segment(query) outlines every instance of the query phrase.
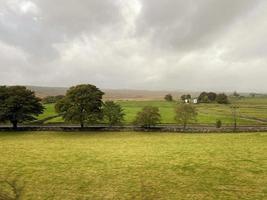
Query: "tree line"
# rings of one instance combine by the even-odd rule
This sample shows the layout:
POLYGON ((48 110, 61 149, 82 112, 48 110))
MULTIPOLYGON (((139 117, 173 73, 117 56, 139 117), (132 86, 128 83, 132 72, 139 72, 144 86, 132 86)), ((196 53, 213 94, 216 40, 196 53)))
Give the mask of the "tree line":
MULTIPOLYGON (((100 89, 93 85, 79 85, 70 88, 67 92, 64 98, 57 102, 55 107, 57 112, 62 116, 65 121, 73 123, 79 123, 82 128, 86 124, 93 124, 97 123, 102 120, 103 120, 109 124, 109 126, 120 125, 123 123, 125 114, 121 106, 117 102, 109 101, 103 102, 102 98, 104 94, 100 89)), ((146 128, 150 128, 161 122, 161 116, 158 107, 146 106, 141 111, 137 113, 136 117, 133 123, 138 126, 146 128)), ((178 105, 176 111, 176 118, 177 123, 182 124, 185 129, 187 125, 190 121, 196 120, 197 113, 195 107, 188 105, 178 105)))
MULTIPOLYGON (((65 96, 61 95, 53 98, 50 97, 45 99, 45 101, 37 97, 34 92, 23 86, 0 86, 0 122, 5 123, 10 122, 15 130, 17 128, 19 123, 31 122, 37 119, 38 115, 42 114, 44 110, 43 102, 56 102, 55 107, 56 112, 67 122, 80 124, 82 128, 86 125, 93 125, 104 120, 109 126, 120 125, 123 123, 125 114, 121 106, 117 103, 113 101, 109 101, 103 102, 103 97, 104 93, 100 89, 93 85, 87 84, 83 84, 72 87, 67 91, 65 96)), ((133 123, 138 126, 149 128, 161 122, 161 116, 158 107, 147 106, 137 113, 136 117, 133 123)), ((175 113, 175 119, 178 124, 182 124, 185 129, 187 124, 192 121, 196 121, 197 112, 194 106, 184 104, 176 106, 175 113)))
MULTIPOLYGON (((230 102, 228 96, 224 93, 219 93, 219 94, 212 92, 203 92, 196 98, 198 103, 212 103, 225 104, 229 104, 230 102)), ((184 94, 183 96, 182 94, 180 98, 182 102, 188 101, 192 100, 192 96, 189 94, 184 94)), ((171 94, 167 94, 164 98, 166 101, 171 102, 175 100, 171 94)), ((235 97, 239 97, 237 93, 235 91, 233 95, 235 97)))

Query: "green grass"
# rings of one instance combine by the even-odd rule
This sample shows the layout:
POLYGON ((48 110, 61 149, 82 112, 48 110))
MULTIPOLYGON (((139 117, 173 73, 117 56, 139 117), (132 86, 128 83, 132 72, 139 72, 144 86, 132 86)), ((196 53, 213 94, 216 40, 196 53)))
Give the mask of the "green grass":
POLYGON ((148 106, 152 106, 159 107, 161 116, 162 116, 162 123, 175 123, 174 118, 174 111, 176 104, 175 102, 155 101, 121 101, 117 102, 122 106, 126 115, 125 116, 125 121, 126 123, 130 123, 134 121, 135 118, 137 113, 142 110, 143 107, 148 106))
MULTIPOLYGON (((267 98, 246 98, 238 101, 237 103, 239 107, 238 112, 239 117, 238 120, 238 124, 243 125, 254 125, 267 124, 267 98)), ((157 101, 117 101, 123 107, 125 114, 125 123, 130 124, 135 120, 136 115, 144 106, 148 106, 150 105, 154 106, 159 107, 162 118, 162 124, 171 124, 175 123, 174 116, 175 115, 174 110, 177 104, 178 103, 173 102, 157 101)), ((231 125, 233 122, 230 105, 209 104, 197 104, 196 107, 198 111, 197 124, 215 124, 216 120, 221 120, 224 125, 231 125)), ((44 114, 39 116, 39 120, 47 117, 56 115, 53 104, 48 104, 50 105, 46 105, 46 110, 44 114)), ((61 117, 57 117, 44 122, 47 123, 62 123, 63 119, 61 117)))
POLYGON ((23 199, 51 199, 55 200, 98 199, 193 199, 201 200, 220 199, 262 199, 266 199, 267 191, 267 133, 235 134, 205 134, 201 135, 195 134, 125 133, 75 133, 45 132, 10 133, 0 133, 0 179, 18 179, 20 183, 24 183, 24 190, 23 199))
POLYGON ((53 104, 46 104, 44 105, 45 109, 44 113, 38 116, 38 120, 42 120, 49 117, 54 116, 58 115, 57 114, 55 110, 55 105, 53 104))

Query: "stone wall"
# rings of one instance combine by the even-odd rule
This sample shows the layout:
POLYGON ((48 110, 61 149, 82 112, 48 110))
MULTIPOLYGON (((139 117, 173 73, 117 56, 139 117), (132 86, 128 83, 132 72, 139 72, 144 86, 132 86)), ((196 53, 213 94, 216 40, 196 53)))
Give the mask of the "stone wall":
POLYGON ((139 132, 165 132, 186 133, 223 133, 244 132, 267 132, 267 126, 257 127, 256 126, 250 127, 246 126, 237 128, 235 132, 232 127, 223 127, 219 129, 214 127, 190 127, 185 130, 184 131, 181 127, 169 126, 165 126, 155 127, 148 129, 133 126, 121 127, 108 127, 104 126, 88 127, 82 128, 75 126, 22 126, 24 127, 20 127, 16 130, 15 130, 11 127, 0 127, 0 131, 11 131, 9 132, 16 131, 53 131, 74 132, 78 131, 91 132, 128 132, 132 131, 139 132))

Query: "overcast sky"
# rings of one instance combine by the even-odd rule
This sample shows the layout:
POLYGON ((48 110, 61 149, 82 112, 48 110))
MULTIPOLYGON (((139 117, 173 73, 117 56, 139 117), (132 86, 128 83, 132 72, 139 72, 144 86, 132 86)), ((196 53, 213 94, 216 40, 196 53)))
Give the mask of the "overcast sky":
POLYGON ((267 92, 267 0, 261 0, 100 0, 0 0, 0 84, 20 84, 46 86, 69 86, 81 83, 91 83, 103 88, 166 90, 188 90, 247 91, 267 92))

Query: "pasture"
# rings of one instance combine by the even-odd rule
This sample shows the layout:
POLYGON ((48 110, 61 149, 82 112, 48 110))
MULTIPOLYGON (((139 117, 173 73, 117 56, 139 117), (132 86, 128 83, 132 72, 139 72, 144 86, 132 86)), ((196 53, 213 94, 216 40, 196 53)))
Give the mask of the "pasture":
MULTIPOLYGON (((42 132, 10 133, 0 133, 0 180, 17 180, 17 184, 24 186, 22 198, 31 200, 42 199, 82 199, 193 199, 204 200, 213 199, 266 199, 267 191, 267 134, 263 133, 239 134, 199 134, 121 133, 78 133, 42 132)), ((10 190, 7 185, 1 182, 1 192, 10 190)))
MULTIPOLYGON (((267 125, 267 98, 244 98, 236 102, 239 107, 238 112, 238 123, 241 125, 267 125)), ((123 107, 125 114, 125 124, 131 124, 134 120, 137 113, 145 106, 151 105, 154 106, 159 107, 162 118, 162 124, 175 124, 174 115, 174 110, 178 102, 154 101, 116 101, 123 107)), ((196 106, 198 113, 197 124, 205 124, 214 125, 217 120, 221 120, 224 125, 231 125, 233 122, 232 112, 230 106, 232 105, 208 104, 198 104, 194 106, 196 106)), ((54 123, 62 123, 63 121, 61 117, 56 117, 57 115, 54 110, 54 104, 47 104, 44 114, 40 115, 39 119, 49 118, 47 120, 43 120, 45 124, 54 123)))

